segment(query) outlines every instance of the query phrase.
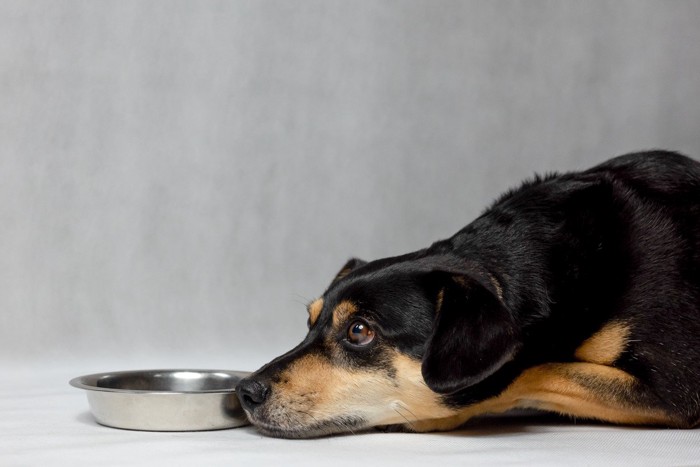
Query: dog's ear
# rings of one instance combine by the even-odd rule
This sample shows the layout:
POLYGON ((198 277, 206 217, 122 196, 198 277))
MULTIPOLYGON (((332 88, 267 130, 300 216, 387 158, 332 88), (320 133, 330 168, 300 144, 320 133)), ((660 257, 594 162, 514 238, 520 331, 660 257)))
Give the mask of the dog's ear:
POLYGON ((426 383, 431 390, 444 394, 450 394, 478 383, 494 373, 506 363, 514 357, 520 346, 518 330, 513 316, 502 302, 500 286, 488 277, 481 277, 477 275, 455 274, 451 272, 434 272, 432 281, 437 298, 436 310, 437 314, 422 362, 422 374, 426 383))
POLYGON ((353 258, 348 260, 346 264, 342 267, 335 277, 331 283, 332 284, 345 277, 351 272, 357 268, 367 264, 367 261, 362 260, 358 258, 353 258))

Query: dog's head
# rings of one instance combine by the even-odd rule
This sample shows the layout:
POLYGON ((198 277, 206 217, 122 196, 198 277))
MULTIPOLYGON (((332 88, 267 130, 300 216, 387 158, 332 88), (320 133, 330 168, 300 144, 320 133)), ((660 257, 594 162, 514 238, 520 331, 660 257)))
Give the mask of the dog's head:
POLYGON ((456 408, 444 402, 444 396, 482 381, 511 359, 519 345, 512 316, 504 305, 502 289, 494 276, 450 257, 410 256, 367 262, 353 259, 343 267, 324 294, 308 306, 308 335, 297 347, 269 363, 239 384, 237 392, 250 421, 264 434, 283 437, 310 437, 339 432, 353 431, 375 426, 403 425, 409 430, 428 420, 441 419, 454 416, 456 408))

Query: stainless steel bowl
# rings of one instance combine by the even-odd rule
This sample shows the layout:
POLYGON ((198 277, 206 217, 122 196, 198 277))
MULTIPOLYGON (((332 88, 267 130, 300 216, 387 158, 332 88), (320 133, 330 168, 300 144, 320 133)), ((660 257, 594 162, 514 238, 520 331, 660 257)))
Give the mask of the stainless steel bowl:
POLYGON ((90 408, 98 423, 113 427, 136 430, 155 431, 191 431, 225 429, 246 425, 248 421, 240 405, 234 389, 239 380, 245 377, 250 373, 220 370, 170 370, 123 371, 88 375, 75 378, 70 381, 71 386, 86 390, 90 408))

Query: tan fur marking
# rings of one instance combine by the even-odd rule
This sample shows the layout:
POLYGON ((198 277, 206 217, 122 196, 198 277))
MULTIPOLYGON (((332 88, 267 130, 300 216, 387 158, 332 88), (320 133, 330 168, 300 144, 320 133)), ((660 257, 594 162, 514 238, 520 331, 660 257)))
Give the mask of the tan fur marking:
POLYGON ((305 426, 311 426, 344 414, 353 414, 363 404, 367 404, 366 400, 358 401, 358 393, 363 393, 383 384, 373 380, 374 375, 367 372, 357 372, 334 365, 328 358, 320 354, 308 354, 292 362, 288 368, 279 374, 279 380, 273 384, 270 399, 270 409, 266 416, 269 423, 288 430, 298 430, 305 426))
POLYGON ((552 363, 538 366, 527 370, 515 380, 507 390, 499 397, 517 401, 517 407, 529 407, 555 411, 562 414, 595 419, 616 423, 629 424, 667 424, 672 423, 669 416, 660 410, 631 405, 628 400, 634 390, 635 378, 624 371, 612 367, 590 363, 552 363))
POLYGON ((300 397, 298 404, 304 404, 313 401, 314 405, 322 405, 328 402, 334 390, 334 385, 342 385, 350 375, 334 366, 326 359, 317 354, 308 354, 293 362, 280 376, 280 386, 275 391, 287 397, 291 397, 294 403, 294 397, 300 397))
POLYGON ((333 324, 337 329, 342 324, 353 314, 357 312, 357 306, 353 303, 346 300, 338 304, 333 311, 333 324))
POLYGON ((489 272, 488 276, 492 284, 496 291, 498 299, 502 302, 503 300, 503 291, 501 286, 497 279, 490 273, 489 272))
POLYGON ((316 322, 322 310, 324 301, 321 297, 311 303, 307 308, 309 315, 309 322, 312 326, 316 322))
POLYGON ((455 415, 457 411, 444 406, 440 401, 440 396, 428 388, 423 379, 421 368, 421 361, 413 359, 403 354, 396 352, 392 360, 396 373, 395 379, 398 386, 394 397, 397 403, 407 410, 401 414, 413 422, 431 418, 441 418, 455 415))
POLYGON ((632 405, 625 400, 625 395, 633 392, 635 380, 632 376, 616 368, 590 363, 551 363, 530 368, 517 377, 505 391, 498 396, 461 410, 456 415, 438 420, 427 420, 411 425, 419 431, 448 430, 456 428, 475 416, 491 413, 498 413, 517 408, 532 408, 557 412, 561 414, 622 424, 640 424, 677 425, 671 418, 661 410, 632 405))
POLYGON ((603 365, 610 365, 616 361, 625 348, 627 343, 630 332, 629 325, 621 322, 613 322, 606 325, 599 331, 586 340, 575 352, 575 357, 581 361, 595 363, 603 365))
POLYGON ((456 412, 440 404, 438 395, 429 390, 423 381, 420 369, 420 362, 412 363, 409 358, 397 354, 395 360, 396 378, 391 378, 388 373, 372 370, 342 368, 320 354, 308 354, 296 360, 282 373, 272 392, 272 405, 281 408, 272 417, 294 425, 309 424, 346 414, 360 414, 367 420, 368 426, 383 424, 401 424, 419 418, 448 417, 456 412))
POLYGON ((439 313, 442 307, 443 302, 444 298, 444 293, 445 289, 443 287, 438 293, 437 297, 436 306, 436 314, 439 313))
POLYGON ((469 284, 466 278, 465 278, 461 276, 453 276, 452 279, 454 282, 461 286, 465 288, 469 288, 469 284))
POLYGON ((441 431, 453 429, 461 425, 474 416, 490 413, 496 413, 505 411, 513 407, 512 403, 509 404, 499 398, 490 399, 464 409, 453 409, 445 406, 441 401, 441 396, 429 389, 423 379, 421 369, 421 361, 397 353, 393 360, 393 364, 396 369, 396 379, 399 385, 399 399, 407 409, 404 413, 406 427, 418 432, 431 431, 441 431))

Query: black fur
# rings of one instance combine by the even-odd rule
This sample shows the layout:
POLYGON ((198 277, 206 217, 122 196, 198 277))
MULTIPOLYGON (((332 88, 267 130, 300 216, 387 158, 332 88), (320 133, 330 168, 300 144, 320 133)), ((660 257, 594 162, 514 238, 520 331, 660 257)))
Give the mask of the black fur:
POLYGON ((371 362, 380 345, 390 345, 412 357, 422 359, 424 380, 433 391, 443 394, 445 404, 460 408, 499 394, 522 370, 545 362, 575 362, 574 350, 606 323, 614 320, 631 324, 631 334, 625 351, 613 364, 637 378, 642 389, 633 395, 641 403, 661 408, 683 426, 692 426, 700 422, 700 163, 673 152, 655 151, 617 157, 586 171, 540 176, 503 195, 483 214, 452 237, 417 252, 367 263, 355 260, 348 263, 324 294, 325 310, 303 344, 283 358, 292 358, 316 342, 335 304, 348 299, 359 305, 357 317, 371 322, 379 334, 376 345, 347 351, 349 362, 371 362))

